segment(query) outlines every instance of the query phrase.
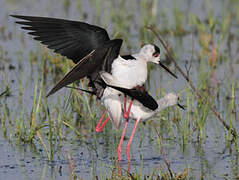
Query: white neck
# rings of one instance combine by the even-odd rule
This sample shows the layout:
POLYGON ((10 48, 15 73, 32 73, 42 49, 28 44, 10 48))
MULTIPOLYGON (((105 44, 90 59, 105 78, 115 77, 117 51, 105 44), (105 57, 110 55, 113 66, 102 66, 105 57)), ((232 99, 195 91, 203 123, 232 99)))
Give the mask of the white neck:
POLYGON ((140 53, 134 54, 133 55, 137 60, 141 60, 146 62, 147 64, 147 60, 148 58, 146 54, 142 53, 138 52, 140 53))
POLYGON ((156 110, 157 113, 168 107, 172 106, 177 105, 177 95, 173 93, 170 93, 168 94, 162 98, 158 100, 157 99, 158 108, 156 110), (168 97, 170 94, 172 98, 168 98, 168 97), (173 98, 172 96, 173 94, 173 98))

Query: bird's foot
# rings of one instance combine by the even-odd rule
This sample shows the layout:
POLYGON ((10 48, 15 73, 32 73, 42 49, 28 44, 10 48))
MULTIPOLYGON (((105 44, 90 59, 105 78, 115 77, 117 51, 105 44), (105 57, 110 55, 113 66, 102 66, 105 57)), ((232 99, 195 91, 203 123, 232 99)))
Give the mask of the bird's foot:
POLYGON ((124 112, 124 115, 123 115, 125 119, 129 119, 129 114, 126 112, 124 112))
POLYGON ((96 132, 101 132, 109 120, 110 119, 108 116, 102 125, 99 123, 96 128, 96 132), (101 126, 100 127, 100 125, 101 125, 101 126))
POLYGON ((95 132, 101 132, 109 120, 110 119, 108 116, 102 125, 101 124, 103 120, 106 115, 107 111, 105 109, 104 112, 101 118, 100 119, 100 120, 97 125, 95 130, 97 131, 95 132))

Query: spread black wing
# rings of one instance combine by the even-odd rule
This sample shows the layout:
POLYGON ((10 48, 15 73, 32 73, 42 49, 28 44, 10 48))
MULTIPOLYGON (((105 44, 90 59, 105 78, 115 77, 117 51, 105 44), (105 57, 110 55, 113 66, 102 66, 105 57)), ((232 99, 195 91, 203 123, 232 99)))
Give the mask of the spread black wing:
POLYGON ((112 86, 107 84, 106 86, 108 86, 115 89, 120 91, 134 99, 138 100, 141 103, 146 107, 154 111, 155 110, 158 108, 158 104, 157 103, 152 96, 151 96, 145 91, 143 92, 137 89, 129 89, 120 87, 112 86))
POLYGON ((98 72, 104 70, 108 72, 110 71, 112 62, 118 55, 122 44, 122 40, 120 39, 114 39, 116 40, 111 40, 107 42, 101 47, 94 50, 89 54, 83 58, 65 75, 50 91, 47 95, 48 96, 49 96, 57 91, 63 87, 67 86, 75 81, 85 77, 89 77, 92 81, 94 84, 94 81, 98 80, 99 77, 98 72))
POLYGON ((47 45, 48 48, 52 49, 56 52, 68 58, 73 60, 74 63, 77 63, 50 91, 47 96, 51 95, 63 87, 75 81, 85 77, 90 77, 94 81, 97 77, 100 70, 111 72, 111 65, 114 59, 118 57, 122 43, 121 39, 110 40, 106 30, 100 27, 77 21, 72 21, 60 19, 43 17, 30 16, 10 15, 13 17, 18 18, 24 20, 15 22, 24 26, 21 28, 27 30, 31 31, 27 34, 33 35, 35 40, 39 40, 42 44, 47 45))
POLYGON ((34 39, 39 41, 50 49, 54 49, 54 52, 58 53, 70 59, 75 63, 79 61, 84 57, 94 50, 105 44, 105 42, 109 41, 110 39, 108 35, 106 30, 100 27, 88 24, 83 22, 66 20, 60 19, 43 17, 29 16, 11 15, 11 16, 23 20, 15 22, 22 25, 22 29, 29 30, 29 34, 34 36, 34 39))

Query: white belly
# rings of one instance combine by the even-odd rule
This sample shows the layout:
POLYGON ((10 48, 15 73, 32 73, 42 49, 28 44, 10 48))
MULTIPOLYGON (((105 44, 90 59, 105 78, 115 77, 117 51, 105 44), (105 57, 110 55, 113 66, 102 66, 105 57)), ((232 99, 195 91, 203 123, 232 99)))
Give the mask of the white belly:
POLYGON ((145 82, 147 78, 147 63, 143 60, 125 60, 119 56, 113 63, 112 66, 112 76, 125 85, 125 87, 130 88, 132 88, 138 85, 143 85, 145 82))

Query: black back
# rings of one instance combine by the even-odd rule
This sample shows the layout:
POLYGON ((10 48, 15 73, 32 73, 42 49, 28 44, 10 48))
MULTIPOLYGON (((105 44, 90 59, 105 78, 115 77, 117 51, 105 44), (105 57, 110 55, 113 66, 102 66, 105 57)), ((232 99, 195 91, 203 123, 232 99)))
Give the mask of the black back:
POLYGON ((120 57, 124 58, 122 59, 129 60, 136 60, 136 58, 131 55, 124 55, 120 57))

